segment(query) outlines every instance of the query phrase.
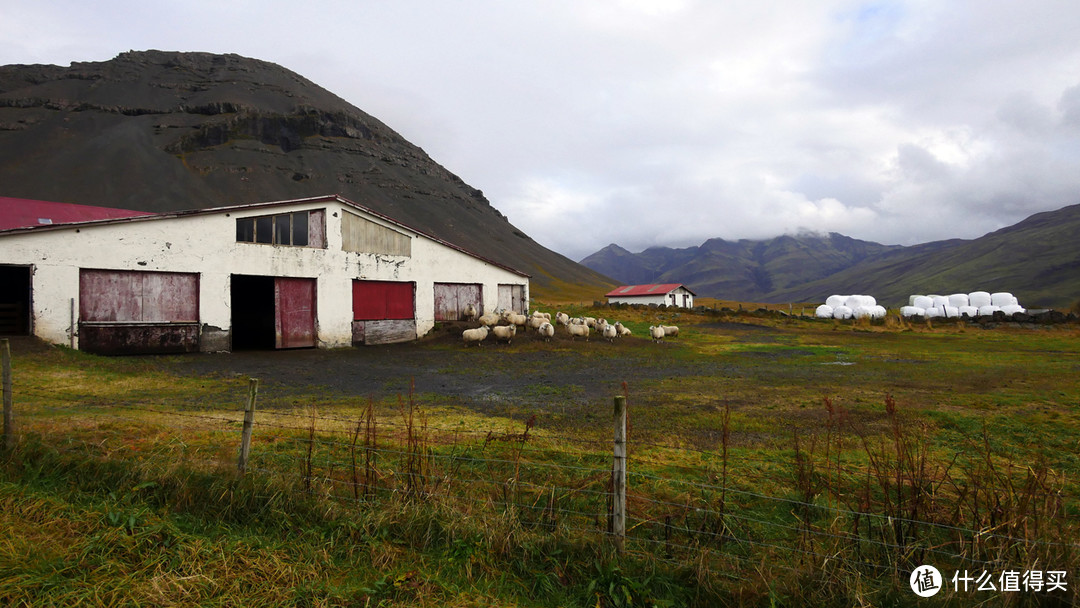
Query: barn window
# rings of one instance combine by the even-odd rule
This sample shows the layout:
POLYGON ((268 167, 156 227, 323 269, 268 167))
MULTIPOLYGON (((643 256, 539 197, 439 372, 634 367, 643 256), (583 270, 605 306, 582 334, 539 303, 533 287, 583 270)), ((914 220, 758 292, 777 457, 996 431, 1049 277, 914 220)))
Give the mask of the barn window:
POLYGON ((314 210, 254 217, 240 218, 236 219, 236 241, 241 242, 320 248, 325 246, 323 237, 325 229, 321 222, 325 213, 321 210, 314 210))

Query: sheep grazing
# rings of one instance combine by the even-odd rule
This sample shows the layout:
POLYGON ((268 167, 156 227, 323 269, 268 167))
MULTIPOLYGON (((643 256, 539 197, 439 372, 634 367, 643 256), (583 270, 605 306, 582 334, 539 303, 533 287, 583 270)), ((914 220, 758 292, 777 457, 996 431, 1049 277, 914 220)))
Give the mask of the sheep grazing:
POLYGON ((555 331, 554 326, 549 322, 545 322, 537 328, 538 334, 544 337, 545 341, 549 341, 552 336, 553 338, 555 331))
POLYGON ((614 338, 618 336, 618 332, 615 326, 608 324, 604 324, 600 334, 605 338, 609 340, 609 342, 613 342, 614 338))
POLYGON ((497 325, 501 318, 500 314, 494 313, 486 313, 478 318, 479 323, 485 326, 493 326, 497 325))
POLYGON ((566 326, 570 324, 570 319, 567 314, 560 311, 556 315, 556 322, 561 325, 566 326))
POLYGON ((509 344, 511 343, 512 339, 516 334, 517 325, 510 325, 506 326, 496 326, 491 329, 497 341, 505 340, 509 344))
POLYGON ((470 303, 464 307, 462 313, 462 317, 466 320, 473 321, 477 318, 479 314, 477 308, 474 304, 470 303))
POLYGON ((471 343, 475 342, 477 345, 481 345, 481 343, 488 335, 489 331, 487 327, 481 327, 479 328, 463 330, 462 336, 466 347, 471 343))
POLYGON ((591 328, 595 328, 597 320, 593 317, 583 317, 585 325, 591 328))
POLYGON ((551 314, 537 310, 532 313, 530 317, 536 318, 538 317, 550 322, 551 320, 551 314))
POLYGON ((676 326, 662 326, 664 333, 665 337, 678 337, 679 332, 679 328, 676 326))
POLYGON ((659 343, 665 337, 666 333, 664 326, 650 326, 649 328, 650 336, 654 342, 659 343))
POLYGON ((526 326, 529 318, 525 315, 516 313, 512 311, 504 311, 502 315, 502 319, 511 324, 517 326, 526 326))
POLYGON ((575 341, 577 336, 584 336, 587 342, 588 340, 590 330, 588 325, 582 324, 571 324, 566 327, 568 332, 575 341))
POLYGON ((620 322, 615 322, 614 326, 619 337, 623 337, 630 336, 632 333, 630 329, 626 327, 620 322))
POLYGON ((539 330, 540 326, 546 323, 549 323, 549 321, 543 317, 534 315, 528 318, 527 323, 527 327, 532 329, 539 330))

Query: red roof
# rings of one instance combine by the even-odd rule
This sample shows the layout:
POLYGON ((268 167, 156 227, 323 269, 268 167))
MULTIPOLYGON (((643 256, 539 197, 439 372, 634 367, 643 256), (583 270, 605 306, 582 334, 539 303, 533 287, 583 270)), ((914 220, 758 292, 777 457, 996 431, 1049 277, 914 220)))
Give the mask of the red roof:
MULTIPOLYGON (((685 288, 684 284, 673 283, 669 284, 655 284, 624 286, 619 287, 606 294, 605 297, 645 296, 659 295, 669 293, 681 287, 685 288)), ((697 295, 687 288, 686 288, 693 295, 697 295)))
POLYGON ((151 213, 130 210, 64 203, 4 197, 0 197, 0 230, 34 226, 151 215, 151 213))

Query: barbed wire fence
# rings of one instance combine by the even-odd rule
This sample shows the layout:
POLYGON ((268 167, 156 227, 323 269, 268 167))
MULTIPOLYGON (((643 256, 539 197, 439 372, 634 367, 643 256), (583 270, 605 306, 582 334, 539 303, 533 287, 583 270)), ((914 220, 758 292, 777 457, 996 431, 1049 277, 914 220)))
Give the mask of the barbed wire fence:
POLYGON ((312 404, 259 406, 258 381, 224 392, 219 404, 171 403, 136 394, 129 399, 97 398, 90 394, 26 390, 20 394, 20 419, 13 415, 10 367, 4 377, 4 445, 13 449, 22 430, 47 429, 56 449, 90 451, 105 458, 147 458, 164 456, 171 462, 270 477, 302 492, 360 507, 395 499, 448 504, 464 516, 502 517, 537 533, 588 536, 613 543, 617 551, 736 579, 762 576, 767 572, 861 573, 866 576, 904 577, 921 563, 934 564, 941 570, 1002 572, 1055 567, 1074 568, 1080 561, 1075 497, 1066 495, 1065 475, 1038 464, 1017 465, 999 457, 976 437, 948 462, 935 461, 916 433, 904 430, 894 415, 887 434, 855 434, 860 459, 851 454, 851 434, 841 434, 841 417, 829 403, 823 431, 810 436, 794 434, 791 449, 765 457, 732 445, 729 410, 725 408, 717 449, 703 449, 626 432, 627 395, 615 396, 611 433, 561 433, 538 427, 536 417, 495 428, 435 425, 410 395, 399 397, 397 412, 375 407, 374 399, 346 411, 312 404), (63 432, 57 433, 56 419, 64 420, 63 432))

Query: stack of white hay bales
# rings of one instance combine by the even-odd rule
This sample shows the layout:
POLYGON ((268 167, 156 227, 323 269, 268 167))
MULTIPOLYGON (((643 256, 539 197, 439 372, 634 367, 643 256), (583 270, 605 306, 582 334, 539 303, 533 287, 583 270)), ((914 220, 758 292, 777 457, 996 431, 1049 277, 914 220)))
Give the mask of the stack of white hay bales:
POLYGON ((878 304, 873 296, 863 295, 832 295, 827 299, 825 304, 818 306, 814 315, 819 318, 849 319, 854 318, 883 318, 886 314, 886 309, 878 304))
POLYGON ((1020 306, 1016 297, 1007 292, 988 293, 982 290, 969 293, 958 293, 947 296, 937 295, 913 295, 909 297, 909 304, 901 308, 900 312, 904 317, 921 316, 928 318, 944 317, 949 318, 988 316, 1000 311, 1007 315, 1026 312, 1025 308, 1020 306))

